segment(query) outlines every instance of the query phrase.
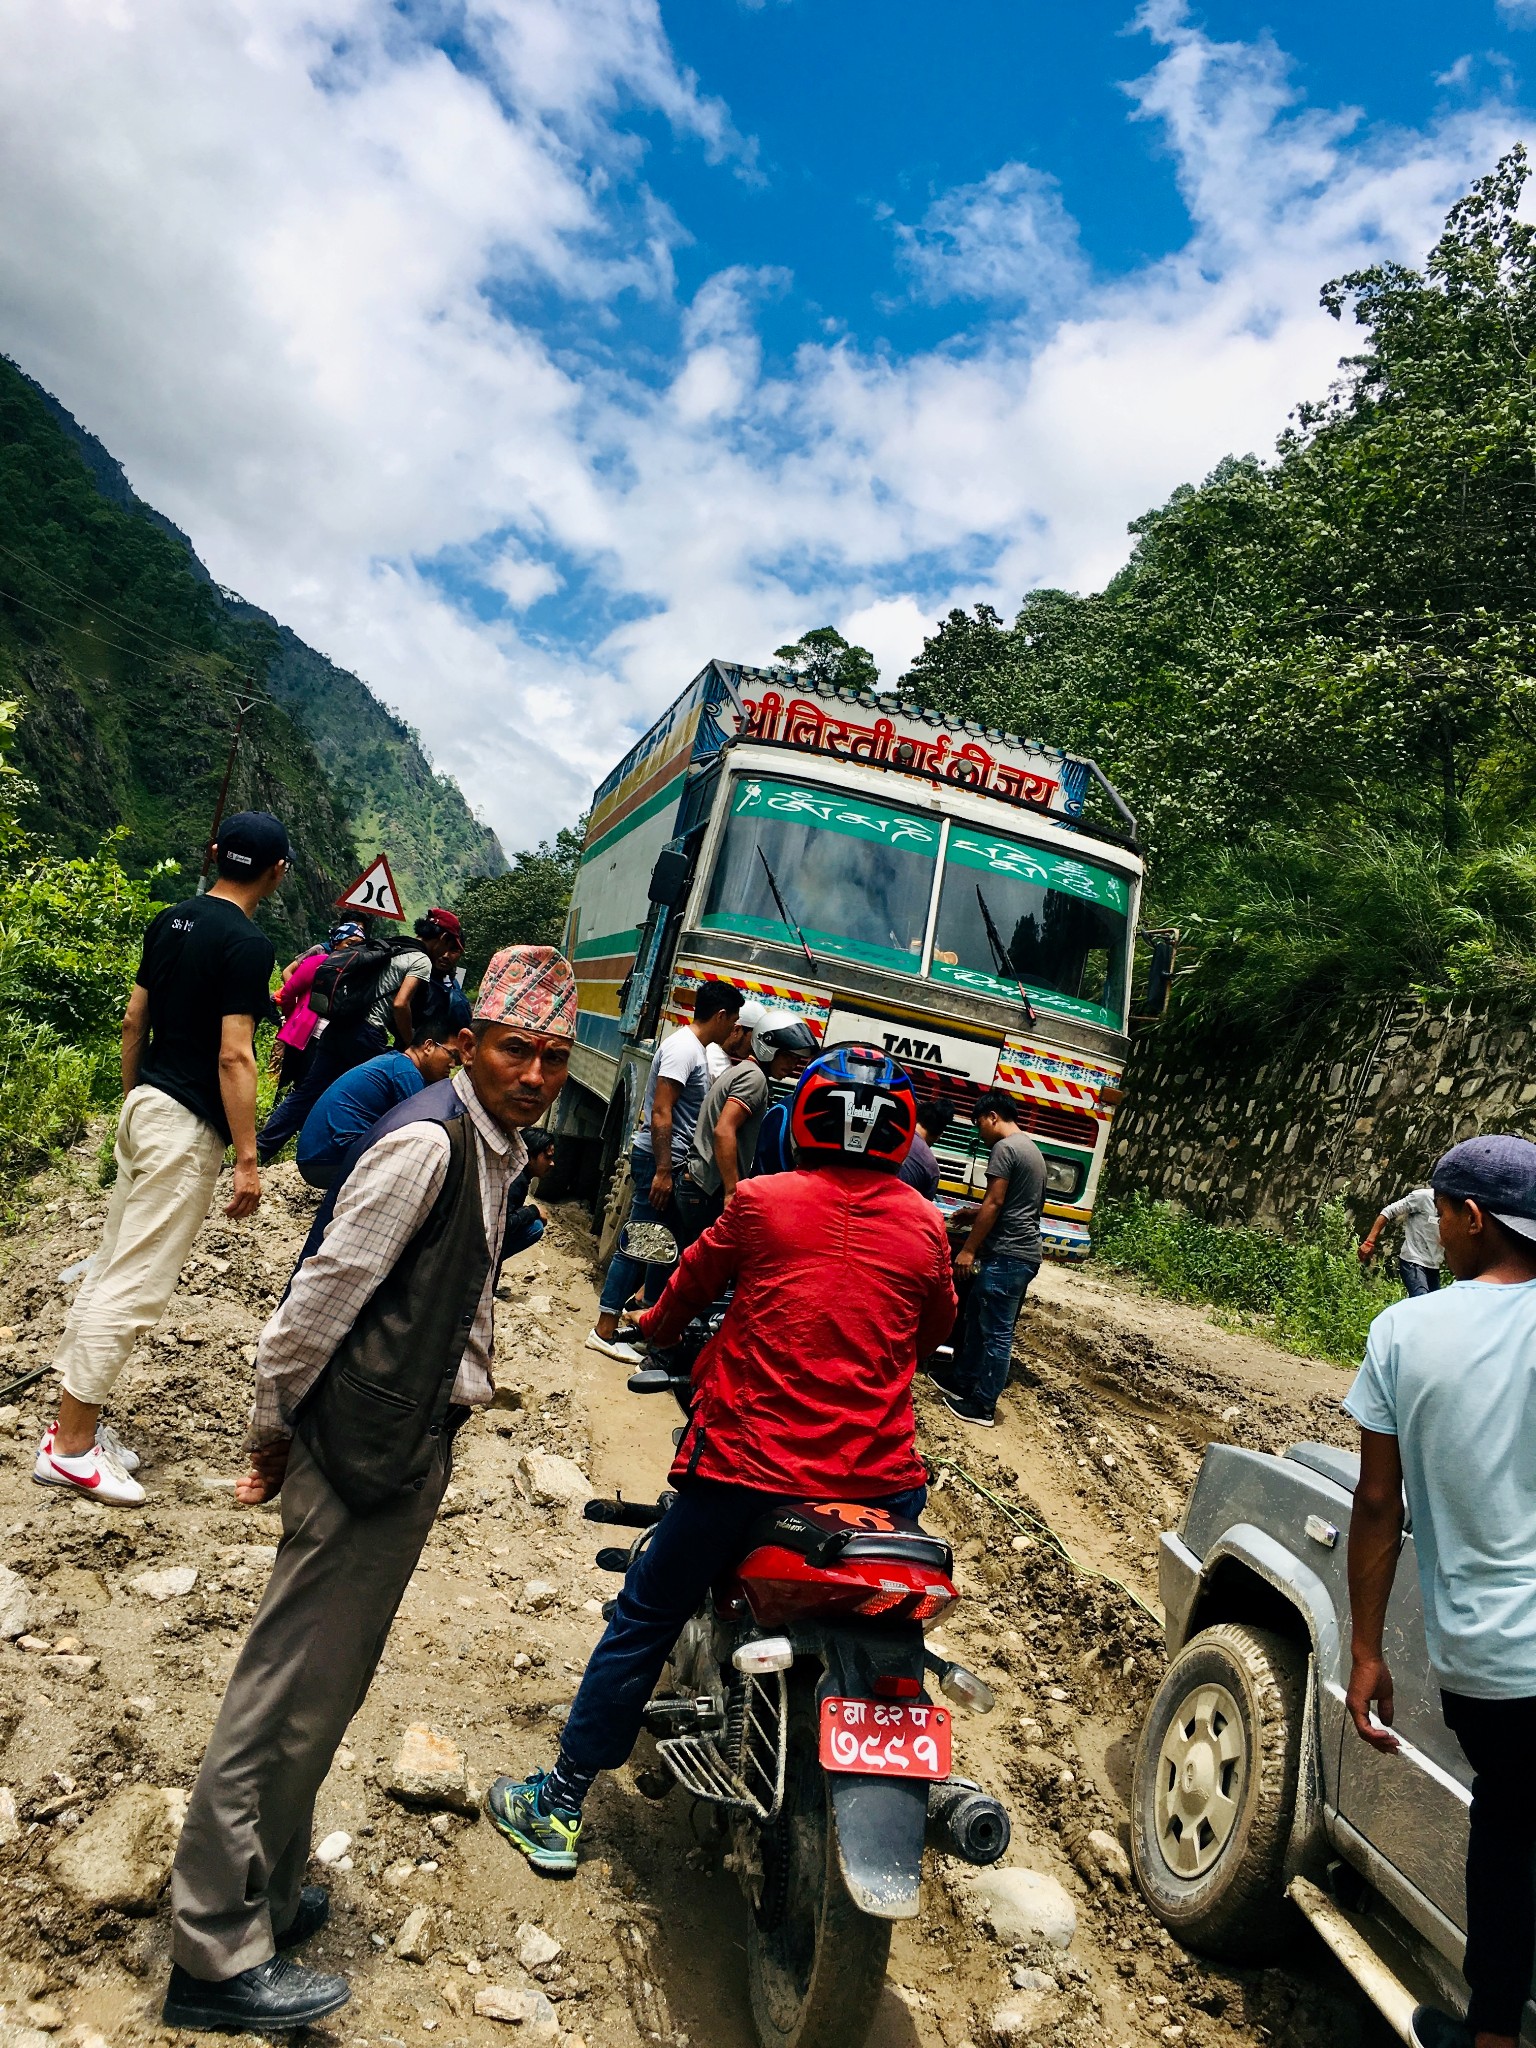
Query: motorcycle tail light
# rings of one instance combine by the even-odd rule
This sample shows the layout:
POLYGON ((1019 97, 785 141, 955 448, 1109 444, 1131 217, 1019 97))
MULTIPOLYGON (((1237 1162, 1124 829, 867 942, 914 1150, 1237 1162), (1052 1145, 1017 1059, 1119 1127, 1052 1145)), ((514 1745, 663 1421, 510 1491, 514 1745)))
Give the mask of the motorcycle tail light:
POLYGON ((918 1699, 921 1693, 922 1683, 920 1678, 887 1672, 876 1677, 873 1682, 873 1691, 879 1697, 889 1699, 918 1699))
POLYGON ((925 1622, 945 1610, 957 1596, 950 1580, 933 1565, 887 1559, 835 1559, 826 1564, 814 1564, 805 1556, 780 1545, 764 1545, 753 1551, 739 1567, 738 1588, 759 1627, 782 1626, 799 1618, 849 1616, 904 1622, 925 1622))

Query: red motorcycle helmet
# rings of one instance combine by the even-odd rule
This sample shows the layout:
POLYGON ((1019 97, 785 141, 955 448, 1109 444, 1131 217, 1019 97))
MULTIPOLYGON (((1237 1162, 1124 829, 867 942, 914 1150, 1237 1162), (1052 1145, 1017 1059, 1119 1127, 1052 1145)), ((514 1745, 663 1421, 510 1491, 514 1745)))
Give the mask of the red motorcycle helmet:
POLYGON ((829 1048, 807 1066, 796 1089, 790 1109, 790 1137, 800 1165, 845 1164, 895 1174, 908 1156, 916 1130, 916 1098, 909 1076, 882 1051, 853 1043, 829 1048))

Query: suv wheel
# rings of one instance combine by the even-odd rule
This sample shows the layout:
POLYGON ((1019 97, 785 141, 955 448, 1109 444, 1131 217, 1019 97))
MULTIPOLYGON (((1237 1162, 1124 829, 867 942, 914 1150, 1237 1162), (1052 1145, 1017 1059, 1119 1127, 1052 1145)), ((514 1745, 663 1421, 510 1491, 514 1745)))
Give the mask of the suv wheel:
POLYGON ((1282 1951, 1292 1930, 1292 1916, 1284 1911, 1284 1862, 1294 1808, 1307 1690, 1306 1648, 1269 1630, 1222 1623, 1199 1634, 1176 1656, 1151 1704, 1137 1748, 1132 1799, 1132 1857, 1141 1888, 1163 1925, 1194 1949, 1235 1961, 1264 1961, 1282 1951))

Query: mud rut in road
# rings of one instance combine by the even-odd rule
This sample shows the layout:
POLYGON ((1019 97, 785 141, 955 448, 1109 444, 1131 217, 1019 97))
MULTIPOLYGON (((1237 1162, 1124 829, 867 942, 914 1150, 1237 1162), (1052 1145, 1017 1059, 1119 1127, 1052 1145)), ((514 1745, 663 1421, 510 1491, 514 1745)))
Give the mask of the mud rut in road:
MULTIPOLYGON (((320 1797, 317 1836, 347 1831, 351 1867, 331 1871, 334 1919, 309 1956, 352 1977, 354 2003, 316 2036, 344 2048, 513 2048, 521 2036, 616 2048, 650 2042, 752 2048, 744 1984, 743 1903, 700 1814, 678 1792, 656 1806, 635 1787, 649 1745, 589 1803, 587 1859, 573 1884, 539 1881, 485 1821, 405 1810, 382 1787, 403 1730, 425 1720, 460 1744, 473 1782, 552 1760, 559 1721, 616 1582, 591 1564, 603 1535, 570 1507, 537 1506, 518 1491, 516 1460, 540 1448, 576 1462, 599 1490, 653 1498, 664 1480, 675 1410, 626 1394, 621 1369, 580 1348, 595 1306, 586 1216, 571 1208, 509 1272, 498 1313, 499 1406, 462 1435, 454 1490, 407 1597, 377 1682, 320 1797), (473 2011, 485 1987, 537 1988, 553 2001, 559 2030, 501 2025, 473 2011), (431 1907, 422 1963, 396 1957, 393 1943, 413 1907, 431 1907), (556 1960, 525 1970, 518 1956, 530 1923, 562 1945, 556 1960)), ((990 1436, 964 1428, 921 1394, 922 1448, 941 1470, 929 1518, 956 1542, 964 1600, 941 1637, 997 1687, 994 1715, 956 1718, 956 1768, 1004 1796, 1015 1819, 1009 1861, 1053 1874, 1074 1894, 1080 1924, 1070 1951, 1006 1949, 973 1915, 966 1872, 929 1857, 922 1920, 898 1928, 872 2048, 987 2048, 999 2009, 1021 2013, 1028 2040, 1057 2044, 1232 2043, 1378 2048, 1389 2038, 1353 1988, 1304 1934, 1287 1968, 1235 1973, 1186 1957, 1093 1858, 1086 1837, 1099 1828, 1124 1841, 1132 1740, 1162 1662, 1155 1607, 1155 1532, 1176 1514, 1205 1442, 1215 1435, 1270 1448, 1302 1436, 1340 1436, 1343 1376, 1099 1279, 1048 1268, 1025 1315, 1003 1425, 990 1436), (1040 1529, 1043 1518, 1085 1563, 1124 1585, 1074 1570, 1040 1529)), ((29 1478, 48 1382, 0 1412, 0 1560, 27 1581, 30 1640, 81 1645, 63 1659, 0 1642, 0 1786, 12 1788, 18 1821, 0 1803, 0 2048, 46 2048, 38 2030, 90 2029, 116 2045, 172 2039, 157 2023, 166 1966, 165 1901, 151 1917, 84 1907, 57 1885, 45 1859, 123 1783, 189 1788, 277 1534, 275 1512, 237 1510, 230 1495, 249 1398, 248 1351, 285 1280, 315 1199, 281 1166, 256 1226, 209 1221, 162 1328, 135 1353, 114 1421, 145 1454, 150 1503, 136 1514, 42 1491, 29 1478), (191 1591, 156 1602, 130 1583, 147 1569, 195 1566, 191 1591)), ((0 1382, 46 1359, 68 1303, 54 1276, 93 1248, 105 1203, 86 1147, 35 1186, 33 1223, 0 1256, 0 1382)))

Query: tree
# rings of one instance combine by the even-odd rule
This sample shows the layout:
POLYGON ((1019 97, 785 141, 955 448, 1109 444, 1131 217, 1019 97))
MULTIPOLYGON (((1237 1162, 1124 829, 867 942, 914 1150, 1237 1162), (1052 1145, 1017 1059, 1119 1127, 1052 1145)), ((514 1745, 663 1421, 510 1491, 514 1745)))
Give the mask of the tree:
POLYGON ((1470 994, 1536 984, 1536 855, 1527 839, 1536 802, 1536 230, 1517 216, 1529 167, 1516 147, 1455 206, 1423 269, 1380 264, 1327 284, 1322 304, 1364 331, 1328 397, 1301 406, 1271 460, 1235 456, 1134 523, 1135 546, 1125 569, 1100 593, 1032 592, 1010 625, 987 606, 947 616, 902 684, 935 707, 1095 756, 1136 811, 1151 860, 1149 912, 1191 934, 1185 1016, 1215 1027, 1289 1021, 1349 995, 1450 988, 1470 994))
POLYGON ((870 650, 849 642, 831 625, 805 632, 799 640, 775 649, 775 659, 791 668, 797 676, 816 688, 839 687, 873 690, 878 681, 878 669, 870 650))
POLYGON ((456 907, 464 928, 466 980, 471 985, 479 980, 493 953, 504 946, 528 944, 558 946, 585 837, 585 819, 572 828, 560 828, 554 839, 514 855, 509 871, 497 876, 475 878, 467 884, 456 907))

